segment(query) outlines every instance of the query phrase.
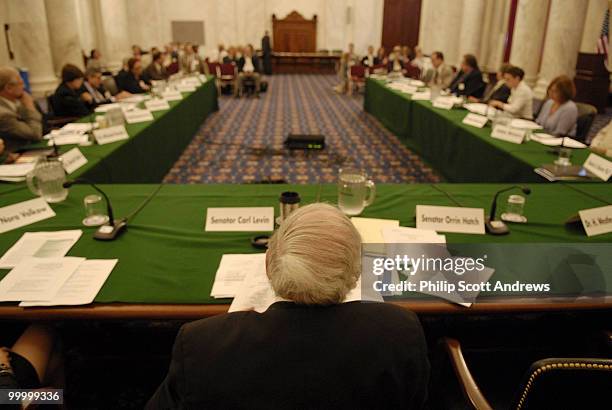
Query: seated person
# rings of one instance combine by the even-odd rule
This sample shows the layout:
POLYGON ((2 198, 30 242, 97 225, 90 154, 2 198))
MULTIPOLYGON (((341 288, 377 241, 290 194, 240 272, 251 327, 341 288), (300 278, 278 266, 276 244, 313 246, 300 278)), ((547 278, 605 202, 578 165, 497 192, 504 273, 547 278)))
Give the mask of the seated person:
POLYGON ((368 46, 367 50, 367 54, 361 59, 361 64, 364 66, 369 67, 373 67, 376 63, 376 57, 374 54, 374 47, 372 46, 368 46))
POLYGON ((493 100, 501 101, 501 102, 505 103, 508 101, 511 91, 509 87, 507 86, 503 76, 511 66, 510 64, 504 63, 500 68, 496 75, 497 82, 488 90, 484 94, 483 98, 470 97, 467 99, 471 102, 475 102, 488 103, 493 100))
POLYGON ((414 66, 419 68, 422 79, 426 73, 432 68, 432 63, 431 58, 426 56, 423 52, 421 47, 417 45, 414 48, 414 57, 410 63, 414 66))
POLYGON ((429 87, 436 86, 442 89, 448 89, 453 79, 453 69, 449 65, 445 64, 443 52, 436 51, 431 54, 431 59, 432 69, 428 70, 423 78, 429 87))
POLYGON ((93 101, 92 96, 82 90, 84 75, 82 71, 74 65, 70 64, 66 64, 62 69, 62 82, 57 88, 52 97, 52 104, 54 115, 61 117, 81 117, 91 113, 89 106, 93 101))
POLYGON ((241 94, 245 79, 249 78, 253 79, 255 86, 255 93, 257 97, 259 97, 260 83, 260 66, 258 57, 253 52, 253 47, 250 45, 245 48, 243 56, 238 61, 237 65, 238 71, 238 75, 236 79, 236 84, 234 88, 234 94, 237 98, 241 94))
POLYGON ((375 65, 387 65, 388 61, 386 55, 386 51, 385 49, 382 45, 377 51, 377 53, 374 62, 375 65))
POLYGON ((387 68, 388 72, 392 72, 401 73, 403 69, 404 65, 403 58, 401 52, 401 46, 397 45, 398 46, 394 46, 392 51, 389 55, 387 61, 389 62, 387 63, 388 67, 387 68))
POLYGON ((99 105, 113 102, 110 92, 106 91, 102 83, 102 73, 97 69, 88 68, 85 73, 85 79, 81 91, 83 93, 87 93, 91 96, 91 100, 87 104, 91 110, 99 105))
POLYGON ((134 58, 130 58, 127 63, 127 70, 120 78, 118 73, 116 78, 117 86, 119 90, 128 92, 132 94, 137 94, 146 93, 149 89, 149 87, 141 77, 142 71, 142 65, 140 60, 134 58))
POLYGON ((11 67, 7 66, 0 66, 0 134, 4 141, 6 151, 10 152, 14 151, 23 145, 41 140, 42 136, 42 116, 36 108, 33 99, 24 89, 24 83, 18 71, 11 67))
POLYGON ((611 122, 600 130, 591 142, 590 147, 591 150, 599 154, 612 158, 612 122, 611 122))
POLYGON ((336 208, 326 204, 317 203, 302 207, 291 213, 271 238, 266 256, 266 271, 277 299, 265 312, 245 311, 220 315, 183 325, 176 339, 168 374, 147 405, 147 409, 188 408, 208 409, 223 408, 344 409, 369 408, 421 408, 426 398, 429 367, 423 331, 416 315, 408 310, 391 304, 358 301, 342 303, 350 289, 354 288, 361 273, 361 237, 349 219, 336 208))
POLYGON ((86 70, 91 69, 95 69, 101 71, 103 69, 100 51, 96 49, 92 49, 90 55, 90 57, 87 61, 87 63, 86 70))
POLYGON ((238 60, 236 47, 230 46, 228 50, 225 54, 221 61, 224 65, 225 64, 237 63, 238 60))
POLYGON ((143 78, 145 82, 149 83, 153 80, 159 81, 167 79, 166 69, 163 64, 163 56, 161 52, 158 51, 152 54, 152 62, 148 65, 143 74, 143 78))
POLYGON ((53 332, 47 327, 39 325, 29 325, 10 349, 4 347, 0 348, 0 389, 35 389, 49 385, 55 388, 60 388, 64 387, 63 375, 59 353, 58 344, 53 332))
POLYGON ((488 104, 509 113, 516 118, 521 118, 530 120, 533 119, 533 93, 529 86, 528 86, 523 82, 524 72, 521 68, 513 66, 507 69, 503 76, 507 85, 510 89, 511 93, 507 103, 497 100, 491 100, 488 104))
POLYGON ((459 96, 474 97, 481 98, 484 92, 486 85, 482 78, 482 74, 478 66, 476 57, 470 54, 465 54, 461 63, 461 69, 454 78, 449 87, 451 93, 459 96))
POLYGON ((187 74, 196 72, 200 72, 200 59, 194 47, 191 43, 186 43, 184 47, 184 52, 180 59, 180 69, 182 73, 187 74))
POLYGON ((537 118, 536 122, 544 128, 544 132, 556 136, 576 136, 578 113, 578 108, 572 99, 574 98, 576 93, 574 83, 568 76, 562 75, 553 79, 548 88, 547 93, 549 98, 543 105, 537 118))

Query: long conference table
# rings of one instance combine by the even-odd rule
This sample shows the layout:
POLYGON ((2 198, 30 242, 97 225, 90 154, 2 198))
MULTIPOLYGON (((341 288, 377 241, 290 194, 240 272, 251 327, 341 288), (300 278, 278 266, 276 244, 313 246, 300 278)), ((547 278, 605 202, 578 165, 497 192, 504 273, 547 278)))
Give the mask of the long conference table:
MULTIPOLYGON (((299 191, 303 204, 314 202, 318 194, 323 201, 336 203, 336 185, 288 185, 163 185, 143 209, 130 220, 127 231, 114 242, 100 242, 93 239, 94 228, 82 227, 83 212, 82 199, 93 192, 87 185, 74 185, 65 202, 51 205, 57 216, 0 235, 0 253, 4 253, 24 232, 83 229, 83 235, 67 255, 95 259, 118 258, 119 262, 91 305, 70 307, 21 308, 15 303, 0 303, 0 319, 32 320, 83 319, 194 319, 227 312, 231 299, 212 299, 210 292, 221 256, 226 253, 258 253, 249 243, 254 232, 205 232, 204 225, 207 207, 274 206, 277 216, 279 193, 289 190, 299 191)), ((579 230, 566 227, 564 221, 581 209, 603 206, 612 200, 612 192, 606 184, 531 184, 532 193, 527 199, 525 213, 529 220, 528 224, 513 224, 509 236, 496 236, 447 233, 447 244, 463 243, 477 246, 505 261, 490 279, 511 283, 517 281, 552 283, 552 293, 538 297, 519 293, 482 293, 471 307, 467 308, 430 296, 414 292, 392 297, 388 301, 424 314, 483 314, 556 311, 609 310, 612 292, 612 265, 607 257, 599 261, 593 254, 612 255, 612 234, 589 237, 579 230), (564 252, 563 245, 573 249, 588 246, 587 251, 576 250, 569 258, 578 260, 576 268, 546 266, 544 252, 564 252), (503 248, 514 244, 534 244, 523 257, 503 248), (596 260, 590 265, 583 262, 584 257, 596 260)), ((415 226, 415 205, 453 205, 457 202, 463 206, 488 208, 493 194, 504 185, 494 184, 391 184, 378 186, 377 200, 362 213, 364 217, 399 219, 401 226, 415 226)), ((110 195, 117 217, 128 215, 158 188, 157 184, 100 185, 110 195)), ((34 197, 26 188, 3 193, 2 203, 16 203, 34 197)), ((0 279, 9 271, 0 269, 0 279)))
MULTIPOLYGON (((447 110, 433 107, 431 101, 411 100, 411 95, 386 87, 384 81, 368 78, 366 82, 364 105, 364 110, 378 119, 385 127, 398 136, 405 145, 420 154, 426 162, 442 174, 445 179, 452 182, 544 182, 544 178, 535 173, 534 169, 553 162, 557 156, 552 148, 533 141, 516 144, 492 138, 490 123, 481 129, 461 123, 469 111, 462 108, 447 110)), ((588 149, 574 149, 571 160, 575 164, 583 164, 590 152, 588 149)))
MULTIPOLYGON (((76 145, 63 145, 58 147, 60 154, 77 147, 87 159, 87 163, 69 175, 69 179, 84 178, 95 183, 160 183, 194 136, 198 129, 209 115, 218 109, 218 98, 214 78, 210 75, 194 92, 181 92, 183 99, 176 101, 169 101, 170 110, 151 111, 155 120, 124 125, 130 138, 103 145, 80 146, 76 145)), ((8 184, 0 183, 0 194, 21 188, 22 184, 8 184)), ((28 148, 47 148, 47 140, 30 146, 28 148)), ((84 117, 79 122, 91 121, 91 117, 84 117)), ((4 203, 3 197, 0 196, 0 204, 4 203)))

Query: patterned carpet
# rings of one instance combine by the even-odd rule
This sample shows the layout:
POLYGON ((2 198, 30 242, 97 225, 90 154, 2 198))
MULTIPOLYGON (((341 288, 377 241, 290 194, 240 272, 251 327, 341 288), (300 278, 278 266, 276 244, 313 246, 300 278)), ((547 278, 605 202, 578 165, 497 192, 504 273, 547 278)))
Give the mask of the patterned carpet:
POLYGON ((378 183, 427 182, 440 182, 440 177, 415 154, 407 148, 375 119, 363 111, 363 95, 346 96, 336 94, 332 89, 338 80, 332 75, 277 75, 266 78, 270 88, 258 99, 244 97, 240 99, 224 96, 219 98, 220 110, 209 117, 166 177, 166 183, 250 183, 284 181, 290 183, 334 183, 340 166, 355 165, 363 169, 378 183), (324 151, 287 151, 282 144, 288 133, 325 135, 327 145, 324 151))

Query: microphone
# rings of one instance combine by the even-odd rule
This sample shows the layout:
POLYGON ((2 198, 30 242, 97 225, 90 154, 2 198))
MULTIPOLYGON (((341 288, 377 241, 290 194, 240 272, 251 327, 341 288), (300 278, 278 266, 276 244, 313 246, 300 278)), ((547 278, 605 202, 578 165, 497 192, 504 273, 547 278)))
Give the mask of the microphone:
POLYGON ((499 220, 495 220, 496 215, 497 203, 498 198, 500 194, 514 189, 520 189, 525 195, 529 195, 531 193, 531 189, 528 187, 515 185, 510 187, 499 190, 495 195, 492 202, 489 217, 486 219, 485 224, 486 231, 490 234, 495 235, 501 235, 508 234, 509 230, 507 226, 503 221, 499 220))
POLYGON ((64 188, 69 188, 76 183, 84 183, 88 184, 102 195, 105 200, 107 207, 107 212, 109 219, 108 223, 99 227, 97 231, 94 234, 94 239, 105 241, 109 241, 113 240, 123 232, 127 226, 127 219, 123 218, 119 220, 115 221, 111 202, 106 193, 93 183, 83 178, 64 182, 63 185, 64 188))

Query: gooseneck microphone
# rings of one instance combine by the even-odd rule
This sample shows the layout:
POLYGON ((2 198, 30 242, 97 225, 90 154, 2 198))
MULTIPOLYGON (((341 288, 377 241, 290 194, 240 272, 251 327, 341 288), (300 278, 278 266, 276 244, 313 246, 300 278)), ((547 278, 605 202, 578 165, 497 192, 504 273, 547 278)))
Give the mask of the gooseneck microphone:
POLYGON ((520 189, 525 195, 529 195, 531 193, 531 189, 529 187, 523 186, 514 185, 497 191, 494 197, 492 202, 490 211, 489 216, 485 222, 485 226, 486 230, 489 234, 496 235, 503 235, 509 233, 509 230, 507 226, 503 221, 499 220, 495 220, 497 207, 497 202, 499 195, 505 192, 515 189, 520 189))
POLYGON ((114 240, 118 235, 124 231, 127 226, 127 219, 123 218, 116 221, 114 218, 113 210, 111 202, 106 193, 93 183, 83 178, 64 182, 63 185, 64 188, 69 188, 76 183, 84 183, 89 185, 101 194, 105 200, 107 207, 107 212, 109 219, 108 223, 99 227, 94 234, 94 239, 106 241, 114 240))

